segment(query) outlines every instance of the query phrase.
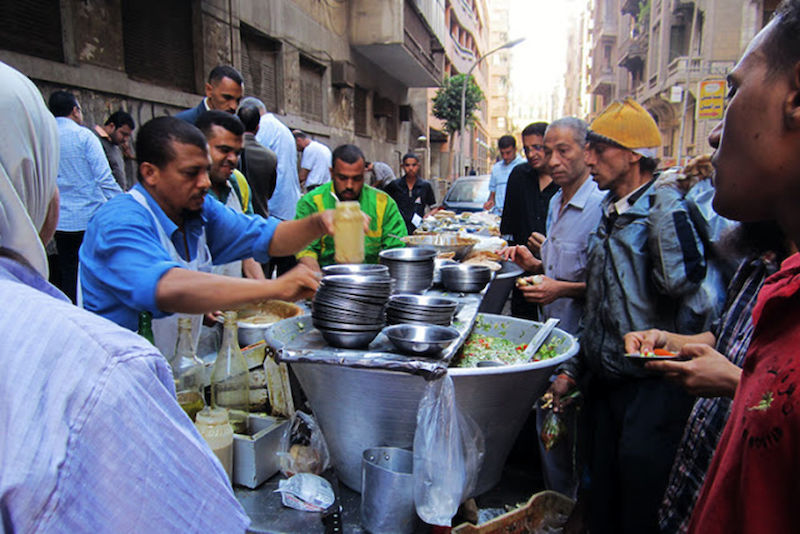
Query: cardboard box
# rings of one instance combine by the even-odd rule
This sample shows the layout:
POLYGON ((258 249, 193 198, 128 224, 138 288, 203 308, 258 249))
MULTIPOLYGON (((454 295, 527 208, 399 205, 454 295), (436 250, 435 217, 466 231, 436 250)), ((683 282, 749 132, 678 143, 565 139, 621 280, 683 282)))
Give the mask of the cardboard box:
POLYGON ((279 461, 276 453, 279 448, 281 438, 289 422, 285 419, 280 419, 268 416, 249 414, 248 419, 250 435, 234 434, 233 483, 253 489, 279 471, 279 461))

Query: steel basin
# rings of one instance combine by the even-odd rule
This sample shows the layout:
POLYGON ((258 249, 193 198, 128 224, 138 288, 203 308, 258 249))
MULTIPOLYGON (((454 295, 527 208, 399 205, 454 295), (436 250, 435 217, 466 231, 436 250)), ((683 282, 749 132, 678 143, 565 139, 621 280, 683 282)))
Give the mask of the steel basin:
MULTIPOLYGON (((399 372, 376 369, 364 369, 319 363, 292 363, 291 367, 298 378, 324 434, 339 478, 351 489, 361 492, 361 460, 364 449, 386 446, 411 449, 416 425, 417 408, 427 382, 421 377, 399 372)), ((486 452, 474 495, 482 494, 498 483, 509 452, 535 401, 547 388, 549 378, 556 366, 578 352, 577 340, 562 330, 556 329, 551 336, 564 338, 559 356, 550 360, 526 364, 484 368, 452 368, 448 371, 453 378, 459 407, 475 421, 483 432, 486 443, 486 452)), ((473 331, 496 336, 503 334, 515 343, 527 343, 541 324, 505 316, 480 314, 473 331)), ((269 343, 277 349, 286 341, 271 336, 269 343)))

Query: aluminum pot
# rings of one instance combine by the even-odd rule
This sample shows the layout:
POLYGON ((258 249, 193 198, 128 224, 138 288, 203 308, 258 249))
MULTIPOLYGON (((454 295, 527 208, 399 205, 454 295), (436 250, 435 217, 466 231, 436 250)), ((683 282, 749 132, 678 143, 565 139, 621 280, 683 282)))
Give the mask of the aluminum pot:
POLYGON ((239 318, 237 322, 238 330, 238 341, 240 346, 243 347, 259 342, 267 338, 267 329, 276 321, 304 314, 304 310, 295 304, 278 300, 268 300, 262 304, 259 309, 247 309, 239 311, 239 318), (257 321, 256 316, 260 313, 268 314, 275 317, 271 320, 257 321))
MULTIPOLYGON (((422 377, 399 372, 377 369, 363 369, 318 363, 292 363, 291 367, 297 376, 326 439, 334 466, 341 481, 355 491, 361 491, 361 461, 363 451, 372 447, 389 446, 410 449, 413 445, 418 404, 423 395, 426 383, 422 377)), ((564 339, 556 358, 533 363, 484 368, 451 368, 448 373, 453 377, 459 407, 477 423, 485 438, 486 451, 474 495, 486 492, 499 482, 506 459, 536 399, 546 390, 549 378, 556 366, 575 355, 579 346, 574 337, 557 328, 551 336, 564 339)), ((490 336, 503 336, 515 343, 527 343, 541 324, 512 317, 480 314, 473 331, 490 336)), ((285 329, 274 328, 268 332, 268 345, 278 349, 290 340, 278 337, 285 329)))

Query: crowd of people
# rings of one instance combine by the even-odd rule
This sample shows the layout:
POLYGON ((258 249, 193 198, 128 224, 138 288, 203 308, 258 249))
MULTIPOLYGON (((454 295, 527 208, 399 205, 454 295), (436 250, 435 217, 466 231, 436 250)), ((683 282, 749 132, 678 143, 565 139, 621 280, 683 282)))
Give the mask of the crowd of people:
MULTIPOLYGON (((364 214, 366 262, 375 262, 379 251, 396 246, 437 208, 432 186, 420 176, 419 157, 404 155, 401 178, 350 143, 331 150, 301 130, 291 131, 255 97, 246 97, 242 76, 229 65, 212 69, 200 104, 173 117, 157 117, 139 126, 124 110, 112 113, 104 124, 85 129, 81 105, 71 92, 55 91, 47 100, 23 74, 0 62, 0 112, 5 126, 0 132, 0 289, 8 309, 0 327, 5 368, 0 385, 6 431, 1 449, 0 503, 3 531, 245 531, 249 521, 232 492, 223 469, 178 404, 165 354, 173 349, 178 315, 192 316, 198 326, 217 312, 272 298, 295 300, 314 295, 322 266, 333 263, 333 210, 338 201, 358 201, 364 214), (151 312, 157 349, 134 332, 141 311, 151 312), (137 180, 129 182, 124 164, 135 152, 137 180), (54 241, 57 254, 49 256, 45 246, 54 241)), ((573 532, 792 532, 799 468, 795 459, 800 428, 796 406, 800 257, 797 253, 800 187, 800 0, 784 0, 728 77, 729 93, 725 117, 709 136, 714 155, 661 173, 656 153, 663 140, 650 114, 632 99, 615 102, 588 124, 575 116, 527 126, 521 136, 525 159, 518 156, 514 136, 501 137, 485 209, 501 214, 501 229, 512 241, 502 253, 536 279, 512 295, 512 314, 527 318, 555 318, 580 340, 581 352, 558 367, 548 393, 558 414, 574 419, 576 431, 557 448, 541 451, 546 485, 578 499, 567 529, 573 532), (625 356, 658 350, 674 352, 676 359, 641 363, 625 356), (574 410, 574 390, 582 393, 582 410, 574 410)))

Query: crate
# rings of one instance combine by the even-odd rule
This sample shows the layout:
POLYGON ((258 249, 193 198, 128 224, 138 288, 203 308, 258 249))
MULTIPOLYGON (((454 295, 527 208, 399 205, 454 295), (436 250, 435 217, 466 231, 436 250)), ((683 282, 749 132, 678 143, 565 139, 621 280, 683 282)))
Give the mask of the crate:
POLYGON ((234 434, 233 483, 253 489, 279 471, 279 460, 277 454, 281 438, 288 424, 287 420, 268 416, 249 414, 248 419, 248 425, 251 435, 234 434))

